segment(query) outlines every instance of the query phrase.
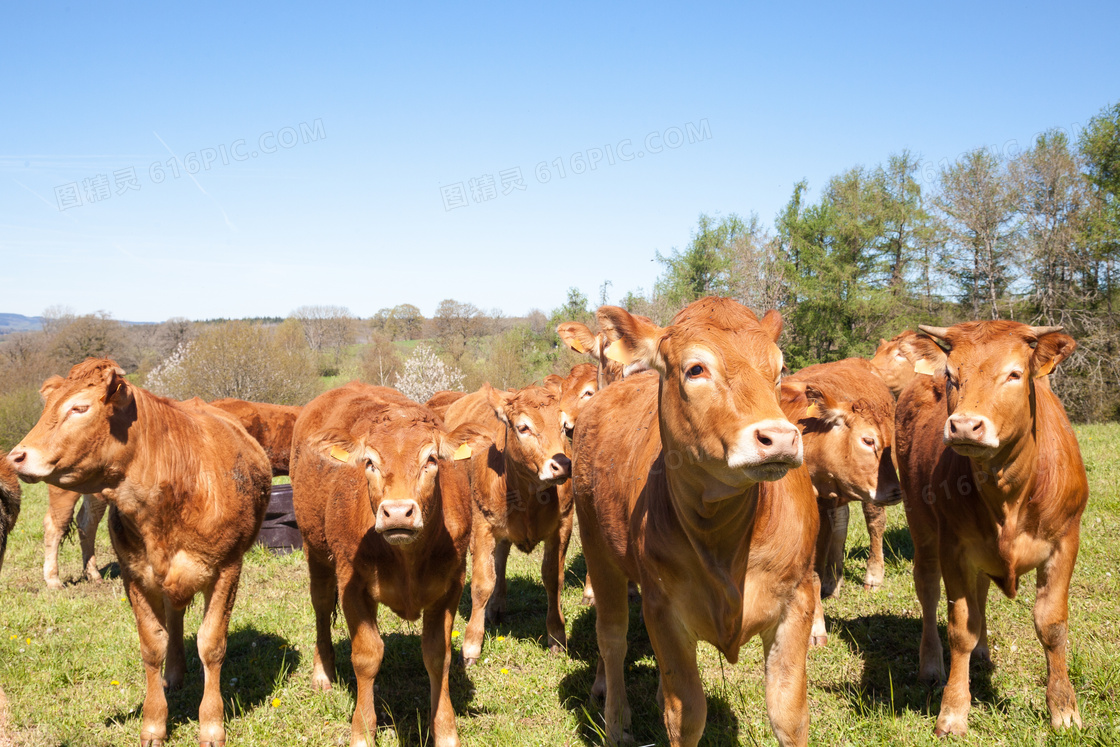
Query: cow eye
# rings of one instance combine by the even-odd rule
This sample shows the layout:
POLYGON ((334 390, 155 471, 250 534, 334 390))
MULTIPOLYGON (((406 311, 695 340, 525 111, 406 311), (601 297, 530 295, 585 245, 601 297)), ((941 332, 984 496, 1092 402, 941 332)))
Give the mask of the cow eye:
POLYGON ((377 471, 377 466, 372 459, 367 458, 365 461, 365 468, 370 471, 377 471))
POLYGON ((438 460, 434 453, 429 455, 426 461, 426 466, 430 467, 434 467, 438 466, 438 460))
POLYGON ((705 371, 704 367, 700 364, 695 364, 687 370, 686 374, 687 378, 692 379, 698 378, 704 375, 705 371))
POLYGON ((523 435, 527 435, 531 432, 531 428, 527 425, 523 424, 517 427, 518 432, 523 435))
POLYGON ((589 398, 590 397, 594 394, 594 390, 587 390, 581 395, 581 399, 589 398))
POLYGON ((90 405, 82 404, 80 405, 74 405, 70 410, 70 414, 82 414, 88 411, 90 405))
POLYGON ((866 446, 870 448, 874 449, 876 444, 874 438, 864 436, 866 437, 862 437, 862 443, 866 446))
POLYGON ((1008 380, 1011 381, 1020 380, 1022 375, 1020 371, 1012 371, 1008 376, 1008 380))

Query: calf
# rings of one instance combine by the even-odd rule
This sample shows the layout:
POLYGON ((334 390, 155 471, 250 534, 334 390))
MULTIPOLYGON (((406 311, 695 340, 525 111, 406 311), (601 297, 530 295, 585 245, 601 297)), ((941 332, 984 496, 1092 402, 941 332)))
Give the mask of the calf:
POLYGON ((233 415, 253 438, 263 447, 269 459, 274 476, 289 474, 289 464, 294 424, 301 410, 301 407, 252 402, 230 398, 213 400, 212 405, 233 415))
POLYGON ((948 328, 918 327, 948 352, 939 356, 934 374, 917 376, 900 396, 896 417, 896 442, 906 512, 915 547, 914 578, 923 618, 919 676, 940 681, 944 674, 942 648, 937 629, 937 609, 942 578, 948 600, 949 676, 935 728, 937 735, 966 733, 970 706, 969 657, 987 658, 986 600, 990 582, 1014 599, 1021 576, 1037 568, 1037 593, 1033 613, 1036 633, 1045 650, 1048 674, 1046 697, 1053 728, 1082 725, 1066 663, 1068 592, 1079 544, 1080 519, 1088 498, 1088 484, 1076 438, 1062 405, 1050 388, 1048 373, 1074 350, 1076 342, 1057 327, 1035 327, 1008 321, 960 323, 948 328))
MULTIPOLYGON (((47 588, 54 590, 64 588, 59 576, 59 552, 62 541, 72 523, 77 502, 84 496, 80 493, 50 485, 48 489, 49 508, 44 518, 44 557, 43 574, 47 588)), ((85 495, 77 520, 84 574, 90 582, 101 582, 95 553, 96 532, 108 504, 98 495, 85 495)))
MULTIPOLYGON (((885 507, 902 501, 899 484, 892 460, 894 400, 887 386, 872 373, 868 361, 856 358, 810 366, 782 380, 781 390, 783 412, 801 428, 805 459, 816 495, 821 527, 817 539, 815 568, 821 580, 821 597, 830 597, 838 590, 843 578, 843 563, 848 524, 848 503, 858 500, 863 507, 869 534, 869 558, 863 588, 872 590, 882 585, 884 573, 883 538, 886 522, 885 507)), ((827 638, 822 606, 817 602, 811 643, 823 646, 827 638)))
POLYGON ((660 670, 660 698, 670 745, 697 745, 705 726, 706 702, 696 660, 696 641, 708 641, 734 664, 744 643, 761 635, 765 661, 767 711, 774 731, 781 745, 807 744, 806 656, 814 607, 813 548, 819 526, 809 473, 803 468, 801 432, 781 412, 778 395, 783 356, 775 344, 781 330, 781 316, 772 310, 762 320, 732 300, 708 297, 689 305, 664 329, 616 307, 600 307, 597 318, 610 339, 618 341, 621 355, 655 369, 611 384, 590 400, 576 425, 574 441, 574 490, 583 548, 596 593, 599 670, 593 692, 606 692, 605 723, 610 738, 618 741, 630 719, 623 679, 628 624, 627 579, 640 581, 644 617, 660 670))
POLYGON ((488 450, 475 453, 471 461, 473 510, 472 521, 472 609, 463 645, 463 658, 467 665, 475 664, 481 653, 485 622, 496 622, 504 614, 506 591, 505 570, 511 543, 527 554, 542 540, 545 544, 541 572, 548 599, 546 626, 549 648, 556 653, 566 646, 565 624, 559 598, 563 583, 565 557, 574 522, 570 494, 558 491, 558 485, 567 480, 572 472, 568 444, 561 434, 559 398, 546 387, 530 386, 516 392, 501 392, 488 386, 455 402, 448 410, 446 420, 449 427, 472 424, 482 429, 493 441, 488 450))
POLYGON ((228 625, 241 570, 243 553, 252 545, 266 510, 271 473, 264 451, 229 414, 203 403, 178 403, 152 394, 126 381, 123 371, 110 360, 88 359, 72 368, 67 378, 51 377, 41 389, 46 404, 37 425, 7 457, 24 481, 42 481, 80 493, 99 493, 111 506, 109 518, 110 537, 121 566, 122 581, 135 614, 147 683, 142 713, 141 744, 162 745, 167 736, 165 687, 179 687, 184 675, 183 617, 185 608, 199 591, 205 596, 204 618, 196 639, 206 681, 199 710, 200 742, 204 745, 224 745, 223 704, 220 693, 220 671, 224 658, 228 625))
POLYGON ((378 605, 384 604, 410 622, 423 615, 422 651, 431 686, 431 730, 437 747, 459 746, 448 683, 453 621, 462 592, 471 526, 470 490, 467 470, 452 461, 456 451, 478 432, 468 425, 448 433, 437 414, 391 389, 354 382, 321 395, 306 406, 296 423, 291 464, 293 499, 310 572, 310 585, 317 635, 312 686, 329 690, 335 677, 331 621, 339 596, 351 637, 351 656, 356 678, 357 703, 352 721, 351 746, 372 744, 375 730, 374 680, 381 665, 384 647, 377 624, 378 605))

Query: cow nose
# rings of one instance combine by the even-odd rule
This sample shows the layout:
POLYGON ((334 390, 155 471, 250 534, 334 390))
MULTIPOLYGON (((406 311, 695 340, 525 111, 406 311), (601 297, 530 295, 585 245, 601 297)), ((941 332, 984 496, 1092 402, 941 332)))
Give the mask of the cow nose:
POLYGON ((800 462, 800 432, 798 428, 790 423, 783 423, 775 421, 756 425, 753 429, 753 441, 762 462, 779 461, 800 462))
POLYGON ((562 454, 556 454, 547 462, 543 470, 547 479, 556 480, 567 478, 571 475, 571 462, 569 458, 562 454))
POLYGON ((410 541, 423 527, 422 515, 418 504, 412 500, 395 500, 393 501, 382 501, 378 508, 375 528, 377 532, 382 533, 391 542, 395 544, 410 541))
POLYGON ((27 451, 18 446, 8 454, 9 461, 14 465, 20 465, 27 459, 27 451))
POLYGON ((955 414, 949 417, 949 425, 950 437, 955 439, 960 438, 979 441, 983 441, 986 434, 986 427, 985 418, 967 415, 961 415, 955 414))
POLYGON ((565 413, 562 413, 561 420, 561 425, 563 433, 567 438, 571 439, 574 432, 574 423, 570 417, 565 413))

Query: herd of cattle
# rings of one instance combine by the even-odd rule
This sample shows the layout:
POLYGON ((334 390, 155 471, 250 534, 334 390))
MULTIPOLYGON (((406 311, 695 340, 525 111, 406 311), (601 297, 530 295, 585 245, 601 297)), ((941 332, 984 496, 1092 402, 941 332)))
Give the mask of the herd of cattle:
POLYGON ((595 604, 599 662, 592 694, 605 698, 604 721, 610 741, 622 741, 631 721, 623 678, 629 599, 638 594, 660 673, 658 696, 671 745, 697 745, 703 731, 707 705, 695 654, 698 640, 712 644, 733 664, 750 637, 763 639, 767 715, 780 745, 805 745, 808 737, 807 650, 827 642, 822 605, 840 586, 850 501, 861 503, 871 539, 864 588, 882 585, 885 506, 903 501, 914 545, 914 581, 923 617, 919 675, 944 682, 944 658, 935 620, 943 582, 948 602, 949 671, 935 728, 938 735, 967 732, 970 657, 988 657, 985 605, 990 582, 1014 598, 1021 575, 1037 569, 1036 631, 1048 661, 1047 703, 1054 728, 1081 723, 1066 664, 1067 598, 1088 490, 1078 444, 1047 376, 1076 346, 1060 329, 995 320, 908 332, 881 344, 874 357, 814 365, 783 378, 782 319, 773 310, 761 318, 729 299, 707 298, 688 305, 664 328, 615 306, 598 309, 598 334, 578 322, 559 325, 562 340, 594 361, 516 391, 441 392, 422 405, 389 388, 351 382, 298 409, 229 400, 175 402, 130 384, 112 361, 90 359, 43 384, 44 414, 0 465, 0 542, 19 514, 19 478, 49 483, 51 509, 45 520, 45 580, 58 588, 57 548, 80 495, 87 495, 78 523, 86 574, 98 578, 92 538, 107 503, 111 539, 136 619, 147 686, 142 712, 141 745, 162 745, 167 735, 165 690, 183 683, 183 609, 201 591, 206 603, 197 642, 206 681, 198 718, 202 745, 225 744, 219 673, 244 554, 261 528, 273 474, 290 474, 317 627, 312 687, 329 690, 336 676, 330 619, 340 604, 349 630, 357 697, 350 744, 369 745, 376 727, 373 684, 384 654, 376 613, 382 603, 406 620, 422 619, 422 654, 431 684, 431 736, 438 747, 459 745, 449 691, 452 629, 471 552, 471 613, 461 651, 468 666, 481 656, 485 626, 505 612, 507 554, 545 544, 541 573, 548 600, 546 645, 561 654, 567 643, 560 598, 570 534, 578 523, 588 575, 583 601, 595 604))

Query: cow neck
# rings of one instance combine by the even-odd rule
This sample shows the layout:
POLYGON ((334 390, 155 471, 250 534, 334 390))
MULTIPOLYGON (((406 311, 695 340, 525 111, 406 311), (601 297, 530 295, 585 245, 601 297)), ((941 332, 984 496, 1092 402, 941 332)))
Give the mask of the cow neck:
POLYGON ((121 441, 121 460, 126 478, 146 488, 155 487, 166 480, 166 475, 187 475, 200 478, 197 462, 198 444, 189 445, 183 442, 185 436, 197 430, 197 426, 171 403, 141 390, 136 390, 134 397, 135 407, 135 421, 129 425, 126 439, 121 441), (136 459, 142 449, 143 457, 138 466, 136 459))
POLYGON ((1001 527, 1032 496, 1036 479, 1036 466, 1038 458, 1038 443, 1036 433, 1038 422, 1034 418, 1031 428, 991 459, 983 462, 969 457, 971 475, 981 497, 1001 527))

